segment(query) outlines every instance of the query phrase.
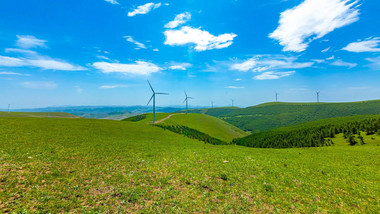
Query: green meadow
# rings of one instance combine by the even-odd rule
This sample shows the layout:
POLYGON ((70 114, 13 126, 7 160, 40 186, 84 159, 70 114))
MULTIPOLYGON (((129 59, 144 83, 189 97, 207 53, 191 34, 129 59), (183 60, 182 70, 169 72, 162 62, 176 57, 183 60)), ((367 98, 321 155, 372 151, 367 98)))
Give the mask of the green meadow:
POLYGON ((232 145, 216 146, 188 138, 143 122, 134 122, 70 118, 19 118, 1 117, 0 122, 0 211, 20 213, 55 213, 62 212, 93 213, 97 212, 118 213, 132 212, 143 213, 207 213, 211 212, 242 213, 378 213, 380 209, 380 143, 378 135, 362 146, 348 146, 343 137, 337 136, 335 146, 326 147, 279 149, 261 149, 232 145))

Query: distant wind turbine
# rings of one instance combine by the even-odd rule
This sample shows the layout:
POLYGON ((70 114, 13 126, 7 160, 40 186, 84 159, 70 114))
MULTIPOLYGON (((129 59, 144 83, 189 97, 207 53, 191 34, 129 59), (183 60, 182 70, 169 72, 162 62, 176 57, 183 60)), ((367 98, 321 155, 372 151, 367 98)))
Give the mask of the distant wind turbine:
POLYGON ((211 108, 215 107, 214 106, 213 104, 214 104, 212 100, 211 103, 211 108))
POLYGON ((185 91, 184 90, 185 96, 185 101, 184 99, 183 103, 186 102, 186 115, 188 112, 188 99, 195 99, 193 97, 189 97, 185 91))
POLYGON ((280 95, 276 92, 275 93, 275 97, 277 103, 278 101, 278 95, 280 95))
POLYGON ((320 91, 316 91, 317 99, 317 103, 319 103, 319 97, 320 91))
POLYGON ((234 101, 235 100, 231 99, 232 104, 232 108, 234 105, 234 101))
POLYGON ((148 80, 147 80, 150 87, 153 93, 152 96, 148 102, 147 105, 149 105, 149 104, 152 100, 153 98, 153 123, 155 123, 155 102, 156 94, 163 94, 168 95, 168 93, 156 93, 148 80))

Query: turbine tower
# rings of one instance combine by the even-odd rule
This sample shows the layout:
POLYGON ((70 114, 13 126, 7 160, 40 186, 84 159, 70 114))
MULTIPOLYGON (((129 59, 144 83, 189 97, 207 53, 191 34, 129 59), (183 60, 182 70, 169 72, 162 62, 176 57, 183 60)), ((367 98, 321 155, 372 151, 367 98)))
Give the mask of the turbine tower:
POLYGON ((232 108, 234 105, 234 101, 235 100, 231 99, 232 104, 232 108))
POLYGON ((152 96, 148 102, 147 105, 149 105, 149 104, 152 100, 153 98, 153 123, 155 123, 155 102, 156 94, 161 94, 168 95, 168 93, 156 93, 148 80, 147 80, 150 87, 153 93, 152 96))
POLYGON ((211 103, 211 108, 215 107, 214 106, 213 104, 214 104, 212 100, 211 103))
POLYGON ((275 93, 275 97, 277 103, 278 101, 278 95, 280 95, 276 92, 275 93))
POLYGON ((186 115, 188 112, 188 99, 195 99, 193 97, 189 97, 184 90, 185 96, 185 101, 184 99, 183 103, 186 102, 186 115))
POLYGON ((320 91, 316 91, 317 99, 317 103, 319 103, 319 95, 320 91))

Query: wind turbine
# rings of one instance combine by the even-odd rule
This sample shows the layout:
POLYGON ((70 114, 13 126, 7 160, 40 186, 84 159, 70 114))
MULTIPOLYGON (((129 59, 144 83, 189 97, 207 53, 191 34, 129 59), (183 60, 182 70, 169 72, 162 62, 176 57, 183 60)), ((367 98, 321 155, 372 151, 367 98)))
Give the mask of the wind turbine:
POLYGON ((231 99, 232 103, 232 108, 234 105, 234 101, 235 100, 231 99))
POLYGON ((211 108, 215 107, 214 106, 213 104, 214 104, 212 100, 211 103, 211 108))
POLYGON ((319 103, 319 95, 320 91, 316 91, 317 97, 317 103, 319 103))
POLYGON ((186 97, 185 100, 182 102, 186 102, 186 115, 188 112, 188 99, 195 99, 193 97, 189 97, 184 90, 185 96, 186 97))
POLYGON ((280 95, 276 92, 275 93, 275 97, 277 103, 278 101, 278 95, 280 95))
POLYGON ((147 80, 150 87, 153 93, 152 96, 148 102, 147 105, 149 105, 149 104, 152 100, 153 98, 153 123, 155 123, 155 102, 156 94, 163 94, 167 95, 169 93, 156 93, 148 80, 147 80))

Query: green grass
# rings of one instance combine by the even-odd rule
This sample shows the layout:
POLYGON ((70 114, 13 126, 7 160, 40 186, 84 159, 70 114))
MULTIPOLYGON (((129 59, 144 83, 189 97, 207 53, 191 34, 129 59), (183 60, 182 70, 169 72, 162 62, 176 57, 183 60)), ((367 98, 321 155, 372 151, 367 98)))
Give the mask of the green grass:
POLYGON ((246 136, 248 134, 236 127, 220 119, 207 115, 190 113, 192 114, 175 114, 168 119, 163 122, 162 125, 179 125, 186 126, 190 128, 198 130, 211 136, 212 137, 219 139, 226 142, 231 142, 233 138, 238 138, 246 136))
MULTIPOLYGON (((144 116, 145 116, 142 120, 134 121, 134 119, 140 117, 140 115, 135 116, 124 119, 122 121, 134 122, 145 123, 152 123, 153 119, 153 114, 151 113, 141 114, 144 116)), ((155 116, 155 120, 158 121, 165 118, 171 114, 172 113, 156 113, 155 116)))
POLYGON ((380 209, 380 148, 376 143, 363 146, 337 146, 318 148, 280 149, 260 149, 235 146, 215 146, 192 140, 157 127, 141 123, 101 120, 53 118, 0 118, 0 212, 40 212, 47 213, 70 212, 101 212, 178 213, 205 213, 209 212, 262 213, 278 212, 285 213, 378 213, 380 209))
POLYGON ((9 112, 11 113, 5 112, 1 112, 0 110, 0 117, 53 117, 72 118, 76 118, 79 116, 75 116, 75 115, 63 112, 9 112))

